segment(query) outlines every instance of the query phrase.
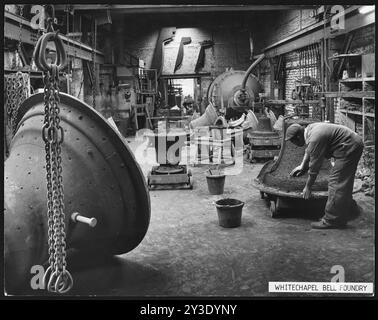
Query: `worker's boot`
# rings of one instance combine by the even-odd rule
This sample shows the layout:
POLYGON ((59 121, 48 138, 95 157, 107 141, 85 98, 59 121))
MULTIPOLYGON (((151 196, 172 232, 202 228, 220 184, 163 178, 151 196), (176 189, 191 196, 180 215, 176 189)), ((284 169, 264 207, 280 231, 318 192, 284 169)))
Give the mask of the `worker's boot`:
POLYGON ((352 201, 350 212, 348 217, 348 221, 351 221, 357 219, 361 214, 362 208, 358 205, 354 199, 352 201))
POLYGON ((344 228, 346 227, 346 223, 342 224, 332 224, 328 222, 324 219, 322 218, 320 221, 314 222, 311 223, 311 227, 314 229, 339 229, 344 228))

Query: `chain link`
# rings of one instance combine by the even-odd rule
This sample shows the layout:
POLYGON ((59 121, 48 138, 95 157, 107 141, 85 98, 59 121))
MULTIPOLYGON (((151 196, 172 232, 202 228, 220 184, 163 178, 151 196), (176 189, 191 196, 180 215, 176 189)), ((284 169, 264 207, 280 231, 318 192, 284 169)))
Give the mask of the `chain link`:
POLYGON ((95 19, 93 23, 92 36, 92 80, 92 96, 93 102, 92 104, 94 109, 96 109, 96 91, 97 87, 96 78, 96 69, 95 58, 96 38, 96 33, 95 28, 96 30, 96 24, 95 19))
POLYGON ((12 135, 14 135, 16 131, 16 126, 17 116, 18 110, 21 104, 29 95, 29 88, 28 90, 30 76, 26 73, 18 72, 9 75, 5 75, 4 79, 5 81, 5 93, 6 97, 5 108, 7 112, 7 121, 8 125, 11 129, 12 135))
POLYGON ((71 289, 73 282, 72 278, 66 267, 66 243, 64 203, 64 196, 62 172, 62 159, 61 154, 62 150, 61 145, 64 139, 64 131, 60 124, 60 110, 59 106, 60 102, 59 87, 59 69, 57 65, 52 65, 50 70, 44 70, 44 123, 42 131, 43 139, 45 143, 45 149, 47 193, 48 242, 49 266, 44 275, 44 283, 47 284, 47 290, 54 292, 64 293, 71 289))
POLYGON ((95 52, 93 48, 92 51, 92 66, 91 70, 92 74, 92 101, 93 99, 92 105, 95 110, 96 106, 96 78, 95 61, 95 52))
MULTIPOLYGON (((22 33, 22 21, 20 18, 19 25, 19 36, 17 49, 20 56, 21 55, 21 51, 22 39, 21 41, 22 33)), ((20 16, 22 19, 23 15, 23 10, 24 6, 22 5, 20 5, 20 16)))

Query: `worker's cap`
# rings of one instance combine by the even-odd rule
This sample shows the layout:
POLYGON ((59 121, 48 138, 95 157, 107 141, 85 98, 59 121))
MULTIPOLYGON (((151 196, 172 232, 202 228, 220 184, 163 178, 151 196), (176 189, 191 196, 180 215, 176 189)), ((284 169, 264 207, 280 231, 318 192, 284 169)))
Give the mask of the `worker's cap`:
POLYGON ((300 131, 302 128, 302 126, 296 123, 294 123, 287 128, 285 136, 285 141, 287 141, 291 139, 297 135, 300 131))

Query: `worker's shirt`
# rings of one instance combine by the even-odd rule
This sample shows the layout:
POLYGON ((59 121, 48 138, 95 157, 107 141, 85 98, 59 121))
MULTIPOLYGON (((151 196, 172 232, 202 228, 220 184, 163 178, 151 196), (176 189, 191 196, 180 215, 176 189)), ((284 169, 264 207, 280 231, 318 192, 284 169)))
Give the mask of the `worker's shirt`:
POLYGON ((355 150, 355 149, 361 142, 361 138, 353 131, 345 126, 328 123, 319 122, 317 123, 312 123, 305 128, 304 135, 307 147, 305 152, 310 155, 309 170, 309 174, 317 175, 321 167, 324 158, 330 159, 332 156, 336 159, 345 157, 355 150))

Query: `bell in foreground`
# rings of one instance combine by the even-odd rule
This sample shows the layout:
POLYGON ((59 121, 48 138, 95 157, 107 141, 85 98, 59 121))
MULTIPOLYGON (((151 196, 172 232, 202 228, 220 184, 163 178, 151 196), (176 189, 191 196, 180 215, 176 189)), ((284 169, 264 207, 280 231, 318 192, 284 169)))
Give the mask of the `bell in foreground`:
MULTIPOLYGON (((90 252, 113 254, 121 254, 133 250, 143 239, 148 229, 150 218, 150 200, 144 177, 139 166, 124 139, 101 115, 85 103, 61 92, 60 110, 61 126, 64 132, 64 140, 62 146, 62 175, 64 190, 64 206, 66 241, 68 253, 72 249, 90 252), (78 213, 73 220, 73 213, 78 213)), ((6 292, 11 292, 29 285, 32 266, 46 264, 48 257, 47 195, 44 142, 42 138, 42 128, 44 117, 43 93, 37 93, 26 99, 20 107, 17 120, 17 130, 12 141, 9 158, 5 161, 4 184, 4 234, 5 280, 6 292)))

